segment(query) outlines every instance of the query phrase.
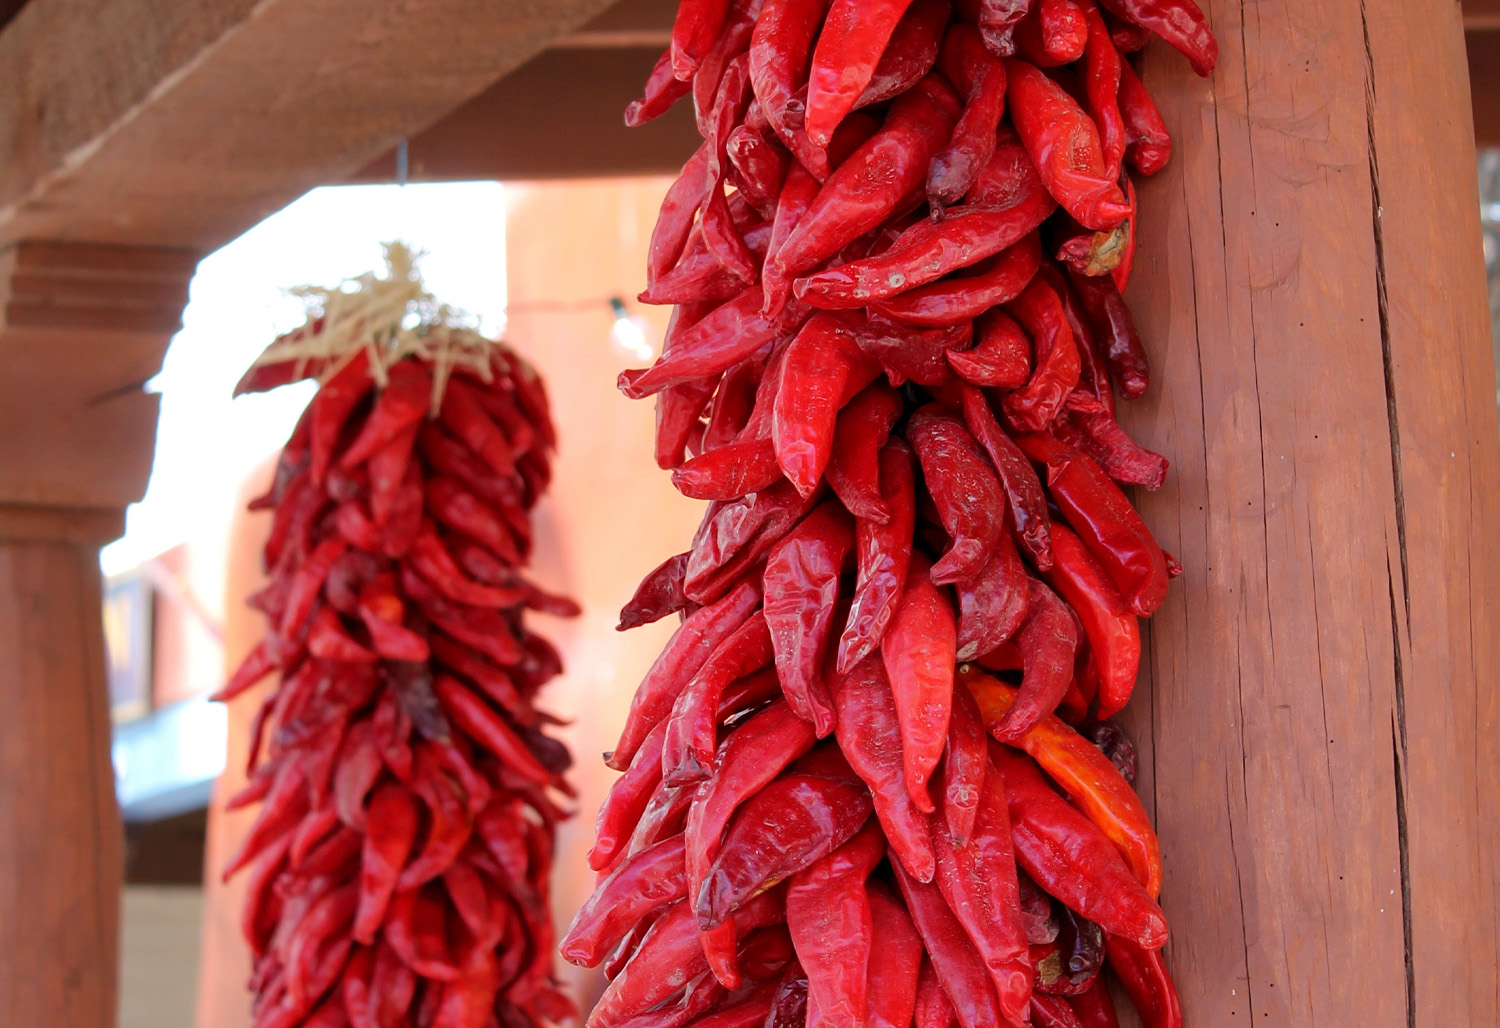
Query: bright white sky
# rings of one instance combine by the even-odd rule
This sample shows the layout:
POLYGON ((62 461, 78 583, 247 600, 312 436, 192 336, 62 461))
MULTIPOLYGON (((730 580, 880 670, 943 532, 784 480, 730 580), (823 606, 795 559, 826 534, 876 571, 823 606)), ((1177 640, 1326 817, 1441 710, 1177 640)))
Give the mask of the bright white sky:
POLYGON ((492 182, 430 185, 324 187, 311 192, 202 261, 192 283, 182 331, 172 340, 162 371, 147 387, 163 395, 155 461, 146 497, 128 510, 126 536, 104 549, 101 559, 106 575, 125 570, 193 536, 196 529, 226 524, 237 488, 247 472, 282 445, 311 394, 310 382, 231 401, 232 386, 272 338, 303 323, 303 307, 284 291, 301 284, 331 285, 382 265, 381 242, 399 240, 427 254, 419 263, 429 290, 445 302, 479 316, 483 332, 503 331, 505 300, 505 211, 503 186, 492 182))

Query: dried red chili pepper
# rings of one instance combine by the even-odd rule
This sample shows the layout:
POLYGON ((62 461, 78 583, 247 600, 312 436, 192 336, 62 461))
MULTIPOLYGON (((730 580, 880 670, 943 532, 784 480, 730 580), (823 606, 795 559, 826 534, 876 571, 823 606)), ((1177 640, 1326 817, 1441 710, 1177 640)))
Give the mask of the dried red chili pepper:
POLYGON ((1099 718, 1108 718, 1119 712, 1128 700, 1134 687, 1140 659, 1140 636, 1136 616, 1127 609, 1118 590, 1075 535, 1059 526, 1053 531, 1054 565, 1046 577, 1077 614, 1089 644, 1089 658, 1099 677, 1099 718))
POLYGON ((881 643, 882 658, 890 680, 901 731, 903 768, 908 793, 920 811, 929 812, 935 808, 927 787, 946 742, 952 693, 956 627, 951 606, 932 582, 928 561, 919 555, 913 555, 905 589, 890 626, 881 643))
POLYGON ((885 841, 877 825, 869 824, 847 843, 790 877, 786 897, 787 926, 808 981, 810 1001, 815 1003, 820 1018, 832 1024, 862 1025, 866 1018, 868 971, 875 942, 871 906, 866 890, 866 880, 885 856, 885 841))
POLYGON ((821 505, 769 552, 763 580, 765 618, 782 687, 794 712, 813 723, 820 738, 834 730, 833 703, 821 678, 824 654, 835 611, 841 574, 855 543, 849 516, 835 502, 821 505))
POLYGON ((1117 183, 1106 177, 1105 161, 1097 127, 1091 119, 1061 87, 1030 63, 1012 59, 1006 65, 1009 80, 1010 106, 1015 126, 1049 193, 1084 227, 1095 230, 1109 230, 1117 225, 1131 212, 1117 183))
POLYGON ((1175 985, 1166 967, 1159 949, 1145 948, 1126 938, 1106 934, 1106 945, 1109 964, 1139 1012, 1147 1028, 1181 1028, 1183 1017, 1175 985))
POLYGON ((931 157, 950 133, 960 110, 956 96, 939 76, 929 75, 909 92, 896 99, 881 128, 832 173, 782 247, 769 258, 780 276, 792 277, 824 261, 853 240, 881 224, 922 186, 931 157))
POLYGON ((979 172, 988 162, 994 151, 996 130, 1004 111, 1006 80, 1004 65, 986 50, 979 30, 960 24, 949 28, 937 65, 966 101, 950 142, 932 160, 925 185, 934 214, 959 201, 968 192, 979 172))
POLYGON ((998 479, 979 446, 960 421, 931 404, 915 411, 905 432, 921 463, 921 467, 951 543, 943 557, 932 566, 932 581, 940 584, 976 579, 990 559, 1003 532, 1004 503, 998 479))
POLYGON ((831 450, 825 471, 830 487, 847 509, 857 517, 886 525, 893 514, 882 496, 880 454, 902 409, 901 397, 886 382, 876 381, 857 395, 838 413, 831 450))
POLYGON ((1154 32, 1188 58, 1194 69, 1201 76, 1207 77, 1212 74, 1218 53, 1218 46, 1199 7, 1191 0, 1103 0, 1103 5, 1119 18, 1154 32))
POLYGON ((1028 457, 1047 466, 1047 484, 1068 523, 1110 575, 1134 613, 1149 617, 1164 599, 1168 580, 1165 558, 1158 544, 1119 489, 1090 458, 1044 436, 1031 434, 1016 440, 1028 457))
POLYGON ((885 102, 909 90, 933 68, 952 9, 949 0, 915 0, 908 8, 892 35, 856 108, 885 102))
POLYGON ((937 857, 936 884, 984 963, 996 991, 1002 1014, 1012 1023, 1024 1023, 1032 989, 1030 956, 1019 906, 1019 892, 1005 789, 998 771, 990 765, 983 776, 973 834, 967 845, 957 845, 934 823, 933 844, 937 857))
POLYGON ((836 418, 840 409, 879 375, 880 367, 861 350, 841 317, 821 313, 810 319, 787 347, 773 410, 772 434, 777 462, 786 476, 804 497, 810 495, 820 482, 832 453, 836 418))
POLYGON ((1167 927, 1159 907, 1133 876, 1111 844, 1088 819, 1051 790, 1033 764, 1023 757, 1012 755, 999 746, 992 746, 991 755, 1005 782, 1017 862, 1041 887, 1108 932, 1124 935, 1154 949, 1166 941, 1167 927))
MULTIPOLYGON (((1044 717, 1019 740, 1019 746, 1032 756, 1093 823, 1112 842, 1152 899, 1159 894, 1161 882, 1160 846, 1141 803, 1113 762, 1090 741, 1055 717, 1044 717)), ((998 726, 1014 701, 1015 689, 971 670, 959 672, 960 681, 973 691, 986 723, 992 731, 998 726)))
POLYGON ((873 78, 883 53, 912 0, 832 0, 812 57, 805 120, 806 131, 815 145, 827 147, 839 123, 857 104, 873 78))

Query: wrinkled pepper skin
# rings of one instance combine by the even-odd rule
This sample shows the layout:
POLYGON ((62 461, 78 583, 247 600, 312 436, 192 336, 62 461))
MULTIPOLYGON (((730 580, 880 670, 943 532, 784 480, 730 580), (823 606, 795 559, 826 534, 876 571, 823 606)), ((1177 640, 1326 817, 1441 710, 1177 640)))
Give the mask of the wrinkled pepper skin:
POLYGON ((900 724, 903 771, 908 793, 919 811, 930 813, 935 807, 928 787, 946 742, 953 690, 956 641, 956 627, 951 606, 932 582, 926 558, 913 557, 905 588, 890 628, 881 644, 881 656, 892 688, 895 710, 900 724))
POLYGON ((997 746, 991 748, 992 758, 1004 779, 1018 865, 1044 888, 1080 914, 1114 934, 1121 934, 1142 946, 1157 950, 1166 942, 1167 926, 1159 907, 1127 868, 1115 849, 1091 822, 1050 789, 1034 766, 1025 757, 1013 756, 997 746))

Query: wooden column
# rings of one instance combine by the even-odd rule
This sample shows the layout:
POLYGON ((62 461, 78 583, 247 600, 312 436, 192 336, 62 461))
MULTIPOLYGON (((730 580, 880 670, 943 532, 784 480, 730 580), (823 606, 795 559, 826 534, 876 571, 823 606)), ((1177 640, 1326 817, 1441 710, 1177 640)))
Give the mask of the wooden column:
POLYGON ((1163 899, 1175 932, 1169 948, 1189 1025, 1294 1028, 1354 1024, 1386 1027, 1496 1024, 1500 780, 1495 675, 1500 645, 1500 444, 1477 218, 1471 117, 1460 10, 1451 0, 1402 0, 1386 3, 1206 3, 1223 53, 1212 81, 1194 79, 1178 56, 1153 43, 1145 71, 1178 141, 1171 168, 1141 189, 1144 229, 1131 298, 1157 370, 1150 396, 1124 411, 1131 428, 1174 460, 1168 487, 1143 499, 1143 512, 1187 570, 1150 628, 1146 682, 1132 714, 1145 747, 1140 785, 1159 818, 1167 870, 1163 899))
POLYGON ((115 1020, 119 905, 123 871, 123 846, 111 767, 98 546, 121 533, 124 507, 144 490, 155 432, 156 402, 139 388, 158 368, 168 339, 178 325, 196 255, 175 251, 24 244, 0 254, 0 517, 0 869, 0 1024, 64 1028, 107 1028, 115 1020))

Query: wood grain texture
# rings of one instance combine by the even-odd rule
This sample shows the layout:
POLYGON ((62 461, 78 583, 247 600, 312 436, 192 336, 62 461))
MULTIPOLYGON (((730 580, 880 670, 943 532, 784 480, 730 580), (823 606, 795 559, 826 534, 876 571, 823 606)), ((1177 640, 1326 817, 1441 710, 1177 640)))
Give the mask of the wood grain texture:
POLYGON ((448 112, 608 5, 608 0, 249 0, 33 0, 0 36, 0 78, 8 92, 0 110, 0 242, 33 238, 174 246, 205 251, 221 245, 314 185, 340 178, 448 112))
POLYGON ((0 904, 0 1024, 100 1028, 114 1023, 120 891, 123 873, 122 838, 113 786, 97 551, 93 546, 55 543, 0 543, 0 783, 0 868, 4 868, 0 904))
POLYGON ((1143 514, 1187 569, 1148 631, 1147 677, 1131 715, 1144 744, 1141 786, 1158 817, 1166 867, 1164 903, 1175 930, 1169 950, 1189 1024, 1307 1026, 1355 1023, 1389 1027, 1496 1023, 1496 766, 1492 674, 1500 566, 1493 548, 1500 483, 1494 379, 1473 199, 1476 193, 1460 10, 1448 0, 1409 0, 1404 5, 1211 3, 1206 5, 1223 51, 1213 80, 1196 80, 1176 55, 1153 44, 1144 71, 1177 138, 1173 164, 1141 189, 1142 233, 1131 300, 1155 363, 1156 381, 1146 399, 1125 407, 1127 424, 1175 462, 1167 487, 1142 499, 1143 514))

